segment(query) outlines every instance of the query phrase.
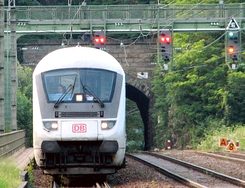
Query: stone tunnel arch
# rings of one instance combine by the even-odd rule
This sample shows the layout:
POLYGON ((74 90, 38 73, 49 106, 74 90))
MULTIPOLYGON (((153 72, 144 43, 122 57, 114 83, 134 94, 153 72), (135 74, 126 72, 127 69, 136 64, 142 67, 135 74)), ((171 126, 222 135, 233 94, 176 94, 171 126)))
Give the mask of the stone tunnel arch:
POLYGON ((152 144, 152 132, 149 124, 150 120, 149 112, 150 106, 150 99, 141 91, 137 88, 133 86, 128 83, 126 83, 126 97, 131 100, 135 102, 140 112, 141 117, 144 125, 144 142, 145 142, 144 146, 144 150, 148 150, 151 148, 152 144))

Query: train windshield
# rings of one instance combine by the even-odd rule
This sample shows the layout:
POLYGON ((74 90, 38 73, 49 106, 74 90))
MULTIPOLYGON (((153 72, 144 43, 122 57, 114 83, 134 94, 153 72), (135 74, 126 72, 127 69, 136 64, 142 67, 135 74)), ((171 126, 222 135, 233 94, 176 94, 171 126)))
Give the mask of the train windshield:
POLYGON ((116 73, 111 71, 99 69, 89 69, 68 69, 49 71, 42 74, 43 83, 47 98, 49 102, 55 102, 53 103, 62 102, 92 102, 96 101, 100 103, 103 102, 110 102, 114 93, 115 83, 116 77, 116 73))

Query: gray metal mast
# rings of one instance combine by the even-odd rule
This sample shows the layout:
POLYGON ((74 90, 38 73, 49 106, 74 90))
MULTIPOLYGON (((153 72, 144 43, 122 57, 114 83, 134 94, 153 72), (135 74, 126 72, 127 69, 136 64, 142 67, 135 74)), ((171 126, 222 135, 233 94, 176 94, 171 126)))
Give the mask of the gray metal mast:
POLYGON ((4 90, 5 92, 4 85, 4 0, 0 0, 0 134, 4 132, 5 128, 4 107, 4 90))
POLYGON ((7 19, 6 28, 7 26, 7 32, 5 42, 6 49, 5 58, 5 80, 5 131, 10 131, 17 130, 17 107, 16 103, 17 103, 16 97, 17 85, 17 60, 16 39, 16 25, 15 4, 15 0, 8 0, 7 19))

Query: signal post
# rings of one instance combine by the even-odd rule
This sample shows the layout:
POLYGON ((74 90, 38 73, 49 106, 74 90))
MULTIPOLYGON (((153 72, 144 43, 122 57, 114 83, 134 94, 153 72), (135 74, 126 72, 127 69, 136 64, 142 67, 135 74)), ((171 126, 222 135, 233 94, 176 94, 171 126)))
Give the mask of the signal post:
POLYGON ((161 30, 160 32, 158 41, 160 45, 160 53, 164 64, 163 65, 164 70, 168 70, 172 60, 172 34, 170 30, 161 30))
POLYGON ((232 18, 229 23, 226 29, 226 62, 231 69, 237 69, 238 65, 240 61, 241 44, 241 40, 240 27, 234 18, 232 18))
POLYGON ((93 41, 94 47, 98 49, 105 50, 106 37, 104 32, 102 31, 100 32, 95 32, 93 36, 93 41))

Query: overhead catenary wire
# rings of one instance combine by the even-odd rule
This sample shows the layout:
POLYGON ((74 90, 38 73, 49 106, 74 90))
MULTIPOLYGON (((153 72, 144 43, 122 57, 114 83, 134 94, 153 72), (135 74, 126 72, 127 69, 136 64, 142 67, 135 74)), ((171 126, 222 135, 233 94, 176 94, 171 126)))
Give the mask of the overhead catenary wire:
MULTIPOLYGON (((133 45, 134 45, 142 38, 151 36, 153 37, 158 33, 149 31, 146 33, 142 27, 139 34, 139 35, 130 39, 115 39, 117 38, 110 37, 110 39, 116 41, 120 43, 123 43, 123 50, 125 58, 125 62, 129 67, 129 64, 127 60, 128 57, 127 52, 127 48, 128 48, 133 45), (132 42, 128 44, 124 44, 124 40, 128 41, 133 40, 132 42)), ((183 12, 185 15, 191 12, 197 7, 204 2, 202 1, 193 6, 192 6, 188 9, 183 12)), ((76 17, 80 11, 82 6, 80 4, 72 19, 70 23, 70 28, 72 29, 72 25, 76 17)), ((204 49, 209 47, 211 46, 222 38, 225 34, 224 32, 223 34, 216 39, 205 46, 204 49)), ((173 1, 168 4, 160 4, 157 6, 161 6, 162 9, 174 4, 174 1, 173 1)), ((152 23, 153 26, 157 21, 157 16, 152 23)), ((173 23, 173 21, 171 21, 168 25, 174 24, 173 23)), ((160 28, 163 29, 167 29, 167 27, 163 27, 165 28, 160 28)), ((139 21, 139 28, 141 24, 139 21)), ((171 19, 170 18, 172 17, 169 17, 170 21, 171 19)), ((65 32, 64 35, 65 37, 65 32)), ((70 31, 72 32, 72 30, 70 31)))

